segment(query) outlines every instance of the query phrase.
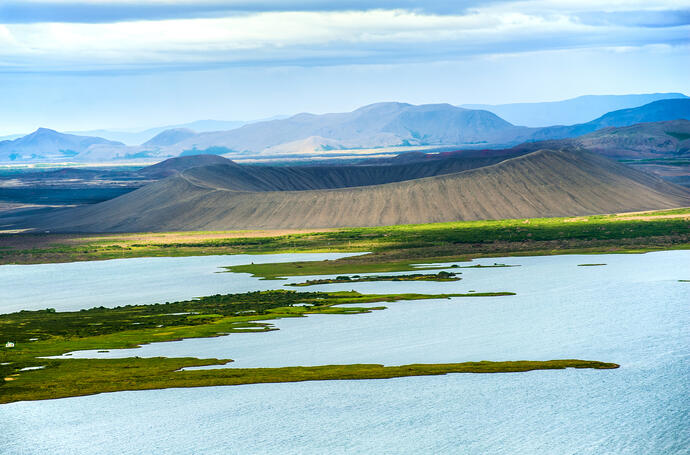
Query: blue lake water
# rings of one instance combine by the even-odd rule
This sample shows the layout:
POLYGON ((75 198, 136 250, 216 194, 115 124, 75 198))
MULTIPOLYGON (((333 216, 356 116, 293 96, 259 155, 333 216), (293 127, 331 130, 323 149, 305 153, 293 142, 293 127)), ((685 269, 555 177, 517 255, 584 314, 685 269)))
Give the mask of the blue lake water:
MULTIPOLYGON (((235 358, 230 367, 368 363, 400 364, 419 362, 577 358, 620 363, 621 369, 604 371, 572 370, 486 375, 461 374, 385 380, 333 381, 129 392, 0 406, 0 454, 133 453, 275 453, 288 454, 317 453, 618 454, 690 454, 690 284, 677 281, 690 278, 690 251, 671 251, 636 255, 557 256, 492 259, 478 262, 520 264, 510 268, 463 269, 460 282, 379 282, 325 285, 305 289, 354 289, 364 292, 421 292, 514 291, 516 296, 387 303, 388 309, 360 315, 323 315, 275 321, 280 331, 163 343, 97 355, 184 356, 235 358), (582 263, 607 263, 600 267, 578 267, 582 263)), ((73 356, 98 356, 91 351, 73 356)), ((278 287, 282 282, 260 281, 278 287)))
POLYGON ((0 313, 6 313, 27 309, 41 309, 52 307, 59 311, 70 311, 100 306, 111 307, 129 304, 149 304, 158 302, 182 300, 207 295, 270 289, 282 286, 282 282, 261 280, 242 274, 216 273, 224 271, 223 266, 257 263, 285 262, 299 260, 315 260, 332 259, 352 255, 336 253, 317 253, 313 254, 284 254, 143 258, 50 264, 22 265, 0 265, 0 313))

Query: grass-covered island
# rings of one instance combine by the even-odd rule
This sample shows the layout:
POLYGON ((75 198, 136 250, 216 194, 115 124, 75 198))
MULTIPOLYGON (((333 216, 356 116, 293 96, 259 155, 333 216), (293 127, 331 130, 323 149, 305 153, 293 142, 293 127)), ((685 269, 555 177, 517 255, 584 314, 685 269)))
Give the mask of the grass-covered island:
POLYGON ((309 280, 298 283, 289 283, 285 286, 301 287, 324 284, 343 283, 371 282, 376 281, 434 281, 439 282, 458 281, 462 279, 455 273, 442 271, 436 274, 414 274, 392 275, 372 275, 368 276, 352 275, 354 276, 344 275, 338 276, 334 278, 329 278, 309 280))
MULTIPOLYGON (((617 368, 616 364, 572 359, 547 361, 479 362, 440 364, 421 364, 385 367, 381 365, 336 365, 309 367, 263 368, 234 368, 178 371, 185 367, 227 364, 231 359, 165 358, 73 359, 62 355, 77 350, 105 350, 137 347, 147 343, 192 338, 221 336, 237 332, 256 332, 275 330, 267 321, 278 318, 305 316, 309 314, 355 314, 384 309, 385 307, 357 307, 336 305, 457 297, 477 297, 483 294, 445 294, 437 295, 415 294, 367 295, 354 292, 300 292, 280 290, 209 296, 198 299, 149 305, 135 305, 112 308, 100 308, 71 312, 57 312, 51 309, 19 312, 0 315, 0 333, 15 345, 0 348, 0 403, 79 396, 114 391, 317 380, 389 378, 416 375, 433 375, 464 372, 482 373, 515 372, 541 369, 588 368, 604 369, 617 368)), ((495 295, 506 295, 511 293, 485 293, 495 295)))

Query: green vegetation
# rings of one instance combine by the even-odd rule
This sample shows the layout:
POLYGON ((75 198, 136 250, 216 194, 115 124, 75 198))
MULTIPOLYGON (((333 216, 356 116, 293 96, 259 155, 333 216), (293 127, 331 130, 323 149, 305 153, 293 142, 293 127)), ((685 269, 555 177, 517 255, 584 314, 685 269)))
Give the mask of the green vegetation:
MULTIPOLYGON (((15 347, 0 347, 0 403, 20 400, 65 397, 116 390, 129 390, 200 385, 288 381, 310 376, 309 369, 282 378, 280 369, 231 370, 244 372, 240 379, 228 379, 228 373, 220 370, 177 373, 177 369, 190 366, 221 365, 231 361, 227 359, 158 358, 154 359, 86 359, 48 358, 80 350, 106 350, 138 347, 142 344, 191 338, 220 336, 232 333, 276 330, 266 321, 279 318, 299 317, 311 314, 355 314, 384 309, 386 307, 367 307, 335 306, 342 304, 364 304, 405 300, 434 299, 454 297, 475 297, 483 294, 443 294, 437 295, 417 294, 367 295, 354 292, 302 292, 278 290, 210 296, 192 300, 150 305, 130 305, 110 309, 101 307, 71 312, 57 312, 52 309, 19 312, 0 315, 0 331, 4 343, 11 340, 15 347)), ((318 372, 317 377, 328 379, 334 373, 318 372)), ((484 295, 512 295, 512 293, 485 293, 484 295)), ((346 374, 354 374, 355 369, 346 374)))
MULTIPOLYGON (((435 270, 447 267, 430 266, 426 267, 416 266, 423 261, 419 259, 409 260, 387 260, 377 254, 368 254, 362 256, 358 256, 331 261, 327 260, 321 261, 304 261, 284 263, 249 264, 245 265, 225 267, 228 271, 236 273, 249 273, 262 279, 269 280, 283 279, 287 276, 323 275, 352 274, 392 272, 410 271, 414 269, 421 270, 435 270)), ((424 261, 433 262, 438 258, 425 258, 424 261)))
POLYGON ((675 138, 680 141, 684 141, 685 140, 690 139, 690 135, 689 133, 681 132, 666 132, 666 134, 675 138))
MULTIPOLYGON (((275 330, 268 321, 279 318, 304 316, 310 314, 358 314, 385 308, 340 306, 401 300, 514 295, 508 292, 433 295, 410 294, 390 295, 365 295, 354 292, 297 292, 284 290, 210 296, 187 301, 113 308, 96 308, 75 312, 57 312, 51 309, 0 315, 0 403, 91 394, 110 391, 335 379, 366 379, 465 372, 484 373, 560 368, 617 368, 616 364, 575 360, 557 360, 545 362, 481 362, 398 366, 364 365, 177 371, 184 367, 227 364, 231 359, 162 358, 94 359, 46 358, 80 350, 106 350, 136 347, 148 343, 199 337, 215 337, 237 332, 257 332, 275 330), (6 341, 16 342, 15 348, 3 348, 6 341)), ((360 277, 352 274, 419 271, 419 265, 429 264, 421 270, 448 268, 433 265, 482 257, 584 253, 638 253, 657 250, 690 248, 690 208, 665 211, 563 218, 481 221, 343 229, 295 233, 223 232, 163 233, 82 236, 68 235, 0 235, 0 263, 36 263, 138 257, 208 255, 213 254, 312 252, 352 252, 369 253, 337 260, 232 266, 227 269, 271 279, 287 276, 343 275, 332 280, 314 280, 296 285, 393 279, 458 279, 450 274, 411 274, 394 277, 360 277)), ((509 267, 503 263, 488 266, 476 265, 452 268, 509 267)))
POLYGON ((494 263, 493 265, 486 265, 478 264, 470 266, 459 266, 456 264, 452 265, 451 268, 496 268, 513 267, 517 267, 520 265, 510 265, 494 263))
POLYGON ((608 264, 602 263, 586 263, 584 264, 578 264, 578 266, 586 267, 593 266, 604 266, 608 264))
POLYGON ((654 164, 670 166, 685 166, 690 165, 690 159, 686 158, 650 158, 646 159, 622 159, 617 161, 627 164, 636 164, 643 165, 654 164))
MULTIPOLYGON (((298 316, 317 313, 346 314, 360 313, 384 307, 370 308, 337 307, 341 304, 362 304, 438 298, 465 297, 467 294, 363 294, 353 291, 329 292, 300 292, 284 290, 274 290, 210 296, 184 301, 160 303, 149 305, 130 305, 113 308, 96 307, 86 310, 67 312, 57 312, 53 309, 0 314, 0 332, 2 336, 30 350, 32 346, 44 346, 39 342, 47 341, 55 347, 58 337, 64 341, 79 339, 80 344, 93 337, 101 337, 95 342, 108 341, 97 349, 108 349, 137 346, 143 343, 222 334, 269 327, 265 324, 251 323, 259 320, 298 316), (143 340, 133 344, 134 338, 143 340)), ((488 295, 514 295, 505 291, 488 295)), ((82 349, 96 349, 92 347, 79 347, 69 350, 82 349)), ((15 348, 12 353, 22 352, 21 348, 15 348)))
MULTIPOLYGON (((322 274, 378 273, 410 270, 411 264, 441 260, 445 262, 492 256, 608 252, 642 252, 663 249, 690 247, 690 208, 655 212, 581 217, 479 221, 324 230, 320 232, 276 233, 252 231, 128 234, 114 234, 89 236, 38 234, 0 234, 0 263, 39 263, 138 257, 206 255, 214 254, 313 252, 370 252, 367 258, 353 258, 333 261, 322 274), (339 266, 352 261, 359 263, 358 268, 339 266)), ((279 272, 271 275, 284 276, 290 273, 279 272)))
POLYGON ((288 286, 300 287, 324 284, 343 283, 369 282, 374 281, 435 281, 439 282, 450 281, 458 281, 462 278, 456 277, 455 273, 442 271, 436 274, 417 274, 395 275, 382 275, 362 276, 358 275, 348 276, 349 275, 338 276, 334 278, 309 280, 299 283, 291 283, 285 285, 288 286))
POLYGON ((626 253, 640 253, 664 249, 690 249, 690 208, 665 211, 569 218, 463 222, 353 229, 331 233, 331 235, 352 235, 356 230, 360 236, 378 240, 378 246, 370 248, 371 254, 345 258, 334 261, 309 261, 274 264, 251 264, 228 267, 229 272, 250 273, 268 280, 288 276, 351 274, 409 271, 422 263, 433 263, 422 270, 439 269, 432 264, 438 262, 466 261, 478 257, 565 254, 626 253))
POLYGON ((505 373, 538 370, 573 368, 614 369, 620 367, 617 364, 573 359, 542 361, 474 362, 439 364, 416 364, 386 367, 376 364, 332 365, 327 366, 237 369, 233 368, 189 371, 178 371, 182 367, 222 364, 226 361, 214 359, 166 358, 128 358, 124 359, 102 360, 72 359, 44 369, 22 373, 20 378, 0 388, 0 404, 18 401, 50 399, 126 390, 140 390, 176 387, 191 387, 322 380, 381 379, 410 376, 443 375, 450 373, 505 373))

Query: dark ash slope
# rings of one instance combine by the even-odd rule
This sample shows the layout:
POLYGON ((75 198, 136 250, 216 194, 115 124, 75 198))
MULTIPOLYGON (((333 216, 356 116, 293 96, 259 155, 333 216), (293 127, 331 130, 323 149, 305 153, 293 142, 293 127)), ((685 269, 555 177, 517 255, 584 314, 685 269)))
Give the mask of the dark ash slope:
POLYGON ((493 156, 465 156, 464 152, 447 158, 426 160, 421 162, 385 165, 319 166, 254 166, 238 165, 230 161, 223 165, 199 167, 185 171, 184 175, 186 179, 197 186, 228 190, 260 192, 269 191, 297 191, 331 189, 377 185, 461 172, 496 164, 509 158, 525 154, 525 151, 519 150, 509 154, 493 156))
POLYGON ((54 214, 31 222, 32 227, 63 231, 106 232, 270 228, 304 228, 387 225, 467 220, 581 215, 690 206, 690 191, 588 152, 542 150, 482 168, 444 175, 381 185, 325 190, 289 191, 252 191, 231 189, 216 166, 193 169, 104 203, 54 214))

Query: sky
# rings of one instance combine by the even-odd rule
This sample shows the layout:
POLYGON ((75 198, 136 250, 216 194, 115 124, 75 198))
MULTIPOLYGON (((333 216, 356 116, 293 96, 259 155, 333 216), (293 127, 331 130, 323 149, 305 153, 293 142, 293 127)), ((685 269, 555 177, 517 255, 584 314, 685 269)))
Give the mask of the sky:
POLYGON ((414 103, 491 104, 560 100, 582 95, 669 92, 690 92, 690 0, 601 1, 585 0, 466 1, 356 0, 65 0, 0 0, 0 135, 27 133, 41 126, 59 130, 138 129, 203 119, 247 120, 306 112, 320 113, 349 111, 374 102, 397 101, 414 103))

